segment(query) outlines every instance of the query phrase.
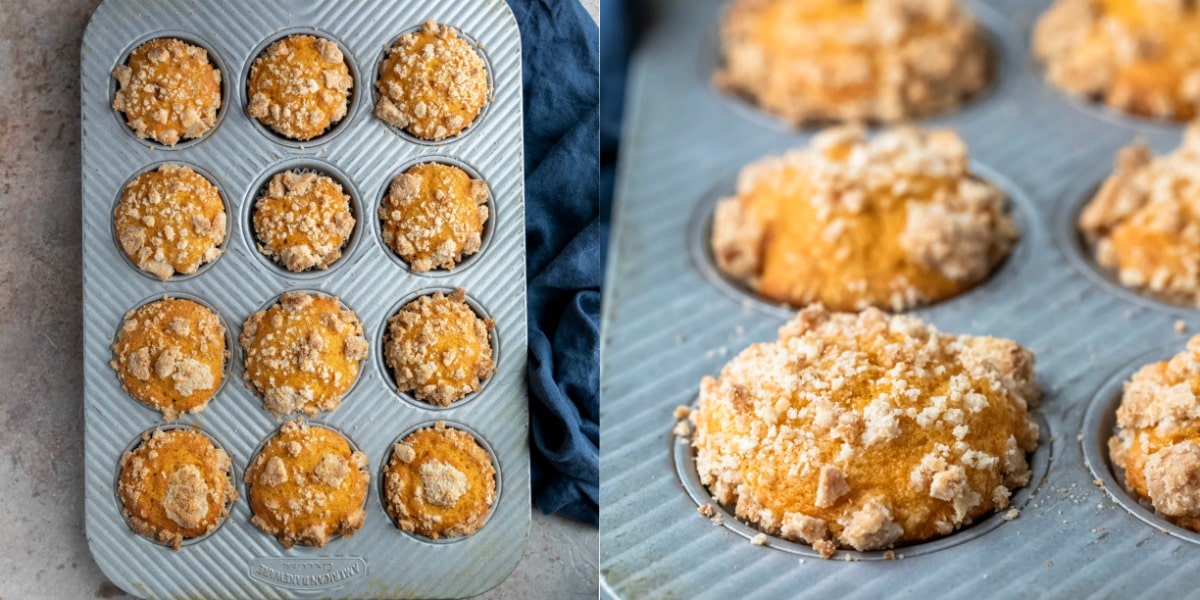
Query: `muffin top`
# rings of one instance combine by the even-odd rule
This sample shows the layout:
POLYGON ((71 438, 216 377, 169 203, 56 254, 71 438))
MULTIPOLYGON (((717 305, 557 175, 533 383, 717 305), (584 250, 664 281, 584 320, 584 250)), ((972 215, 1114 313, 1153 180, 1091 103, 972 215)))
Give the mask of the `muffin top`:
POLYGON ((297 291, 283 293, 278 302, 267 309, 252 314, 243 325, 240 342, 245 354, 245 375, 251 387, 262 396, 264 408, 277 416, 299 412, 311 415, 336 408, 357 377, 361 363, 368 356, 368 348, 360 321, 353 311, 341 309, 337 298, 297 291))
POLYGON ((202 411, 223 381, 225 361, 228 355, 224 327, 211 310, 191 300, 164 298, 132 310, 126 314, 112 347, 114 355, 111 364, 126 391, 137 400, 161 412, 168 423, 182 414, 202 411))
POLYGON ((312 268, 325 269, 341 257, 342 249, 348 241, 355 225, 355 220, 350 207, 350 196, 330 177, 310 172, 287 171, 274 175, 269 182, 266 193, 257 200, 254 211, 253 222, 259 250, 290 271, 301 272, 312 268))
POLYGON ((290 35, 271 44, 252 64, 247 89, 248 111, 251 116, 281 135, 294 140, 303 141, 317 137, 346 116, 348 108, 350 91, 354 83, 342 52, 337 44, 327 39, 306 35, 290 35))
POLYGON ((215 445, 208 437, 190 428, 174 429, 158 429, 151 433, 144 433, 140 444, 122 455, 117 492, 123 506, 122 510, 136 533, 168 544, 177 550, 184 540, 202 536, 214 531, 228 515, 230 507, 238 496, 230 477, 231 461, 226 452, 215 445))
POLYGON ((394 446, 385 475, 385 508, 402 530, 435 539, 469 536, 483 525, 495 500, 496 487, 494 466, 490 455, 471 435, 438 422, 435 426, 421 429, 407 436, 394 446))
POLYGON ((712 246, 718 268, 769 299, 797 306, 819 301, 836 310, 856 310, 871 306, 900 310, 952 297, 978 284, 1007 255, 1018 234, 1006 208, 1006 197, 998 188, 970 173, 966 145, 950 130, 927 132, 911 128, 892 129, 868 140, 862 128, 848 127, 826 130, 815 137, 810 147, 761 160, 742 169, 734 196, 720 201, 713 219, 712 246))
POLYGON ((493 320, 480 318, 466 302, 465 290, 459 289, 446 297, 441 291, 414 299, 388 320, 388 332, 385 341, 385 359, 395 378, 398 391, 409 392, 419 400, 441 406, 447 406, 469 394, 480 390, 484 381, 491 377, 495 369, 488 332, 494 325, 493 320))
POLYGON ((200 266, 216 259, 224 250, 220 247, 226 238, 227 217, 221 195, 213 183, 187 166, 164 164, 155 170, 142 173, 125 187, 114 213, 116 232, 120 246, 131 261, 141 269, 165 281, 175 274, 194 274, 200 266))
POLYGON ((990 51, 973 18, 962 9, 959 0, 734 0, 726 11, 720 31, 723 60, 714 76, 714 85, 726 92, 743 96, 764 110, 796 126, 828 121, 897 121, 946 112, 981 90, 990 79, 990 51))
POLYGON ((366 516, 363 507, 370 477, 367 458, 362 452, 354 451, 343 436, 327 428, 307 425, 300 419, 285 421, 277 434, 266 443, 245 472, 245 480, 249 487, 249 499, 253 515, 250 521, 262 531, 275 536, 286 549, 296 544, 319 547, 323 546, 335 535, 350 537, 362 527, 366 516))
POLYGON ((436 163, 428 163, 414 166, 396 177, 392 182, 379 210, 383 241, 405 261, 413 272, 424 272, 434 269, 452 270, 465 256, 478 252, 481 247, 484 224, 489 217, 487 184, 482 181, 473 179, 463 170, 454 166, 436 163))
POLYGON ((947 534, 987 513, 1007 507, 1011 490, 1030 482, 1026 453, 1036 449, 1039 428, 1029 417, 1027 405, 1037 399, 1032 354, 1009 339, 946 335, 910 316, 889 316, 873 308, 857 314, 831 313, 819 306, 809 306, 779 330, 779 341, 752 345, 724 367, 719 378, 702 379, 698 407, 692 414, 698 474, 718 502, 736 505, 736 514, 767 533, 811 544, 826 557, 839 545, 869 551, 947 534))
POLYGON ((1049 82, 1071 94, 1098 99, 1111 106, 1132 114, 1184 121, 1200 116, 1200 47, 1195 33, 1200 30, 1200 5, 1187 1, 1100 0, 1058 0, 1038 21, 1033 36, 1033 52, 1045 65, 1045 76, 1049 82))
POLYGON ((1139 142, 1121 150, 1117 156, 1115 170, 1080 214, 1079 227, 1092 246, 1097 262, 1114 271, 1122 285, 1145 291, 1172 302, 1200 306, 1200 209, 1196 202, 1200 195, 1200 123, 1188 128, 1181 147, 1171 154, 1156 158, 1139 142))
POLYGON ((374 114, 384 122, 426 140, 440 140, 459 135, 474 122, 489 99, 490 91, 485 64, 474 48, 451 27, 430 20, 418 31, 403 35, 388 51, 381 68, 377 87, 379 94, 374 114))
POLYGON ((112 74, 119 84, 111 108, 124 113, 129 126, 140 139, 150 139, 168 146, 173 146, 182 140, 200 137, 214 126, 221 103, 221 72, 212 65, 205 49, 172 38, 162 38, 146 42, 133 51, 125 64, 115 68, 112 74))

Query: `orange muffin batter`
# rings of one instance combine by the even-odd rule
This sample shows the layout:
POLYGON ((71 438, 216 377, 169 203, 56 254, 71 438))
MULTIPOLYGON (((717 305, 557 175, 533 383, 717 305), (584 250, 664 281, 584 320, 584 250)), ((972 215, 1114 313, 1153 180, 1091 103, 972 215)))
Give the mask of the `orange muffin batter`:
POLYGON ((259 250, 290 271, 299 272, 314 268, 325 269, 341 257, 342 249, 348 241, 356 222, 350 208, 350 198, 338 183, 329 177, 310 172, 287 171, 272 176, 266 194, 259 198, 254 209, 253 222, 259 250))
POLYGON ((441 406, 448 406, 470 393, 480 391, 483 381, 491 377, 495 369, 488 332, 495 327, 492 320, 478 317, 467 303, 465 290, 457 289, 448 297, 441 292, 420 297, 401 308, 397 314, 389 318, 387 335, 385 339, 385 362, 393 371, 398 391, 411 393, 419 400, 441 406))
POLYGON ((363 507, 370 477, 367 458, 362 452, 354 451, 343 436, 327 428, 308 425, 299 419, 285 422, 276 435, 267 442, 244 473, 252 512, 251 522, 262 531, 276 537, 285 549, 297 544, 322 547, 335 535, 350 537, 362 527, 366 516, 363 507))
POLYGON ((290 35, 271 44, 252 64, 247 88, 248 114, 281 135, 294 140, 305 141, 320 135, 345 117, 348 109, 349 95, 354 83, 342 52, 335 42, 308 35, 290 35))
POLYGON ((1121 404, 1117 412, 1117 428, 1108 445, 1113 464, 1125 470, 1126 487, 1142 498, 1150 501, 1156 511, 1181 527, 1200 532, 1200 403, 1197 396, 1200 391, 1200 335, 1187 342, 1186 350, 1168 360, 1149 364, 1138 370, 1126 384, 1121 404))
POLYGON ((228 515, 231 506, 238 496, 230 477, 231 461, 226 452, 215 445, 208 437, 193 429, 155 429, 155 432, 143 434, 141 444, 121 456, 117 493, 122 503, 122 510, 136 533, 170 545, 177 550, 183 541, 212 533, 228 515))
POLYGON ((1200 5, 1187 1, 1100 0, 1058 0, 1039 20, 1034 32, 1033 52, 1045 64, 1047 81, 1069 93, 1095 99, 1129 113, 1185 121, 1200 115, 1200 5))
POLYGON ((917 319, 868 309, 859 314, 831 313, 818 305, 806 308, 779 330, 779 341, 752 345, 725 366, 719 378, 703 378, 697 410, 691 412, 698 474, 719 503, 735 505, 736 514, 767 533, 811 544, 826 557, 840 545, 860 550, 880 549, 946 535, 988 513, 1007 507, 1011 491, 1030 482, 1026 454, 1036 449, 1039 428, 1030 418, 1026 406, 1037 399, 1032 354, 1012 340, 942 334, 917 319))
POLYGON ((374 114, 381 120, 425 140, 440 140, 459 135, 474 122, 489 99, 490 91, 485 64, 474 48, 451 27, 430 20, 418 31, 403 35, 388 51, 381 68, 377 84, 378 98, 374 114))
POLYGON ((407 436, 394 447, 384 477, 386 509, 402 530, 435 539, 469 536, 482 527, 495 500, 496 484, 493 462, 487 451, 468 433, 447 427, 439 421, 434 427, 421 429, 407 436))
POLYGON ((191 300, 164 298, 128 312, 112 346, 114 357, 111 363, 126 391, 137 400, 163 413, 167 423, 184 414, 202 411, 223 381, 224 363, 228 355, 225 337, 226 330, 211 310, 191 300))
POLYGON ((139 138, 153 140, 171 147, 182 140, 200 137, 214 126, 221 103, 221 73, 211 63, 205 49, 174 39, 165 38, 147 41, 133 51, 125 64, 117 67, 112 74, 119 86, 111 108, 124 113, 129 126, 139 138))
POLYGON ((226 240, 227 214, 219 192, 214 184, 190 168, 182 165, 165 164, 154 170, 140 174, 125 187, 114 213, 118 242, 130 260, 141 269, 165 281, 175 274, 194 274, 201 265, 216 259, 223 251, 221 244, 226 240))
POLYGON ((1018 234, 1006 209, 1006 197, 999 189, 969 172, 966 145, 951 131, 924 132, 908 128, 890 130, 869 141, 861 128, 847 127, 828 130, 814 137, 812 147, 755 162, 741 171, 735 196, 721 201, 714 213, 712 247, 719 268, 769 299, 798 306, 818 301, 837 310, 854 310, 872 306, 901 310, 955 296, 981 282, 1008 253, 1018 234))
POLYGON ((1137 142, 1118 153, 1115 170, 1080 215, 1079 226, 1092 246, 1097 260, 1101 265, 1114 271, 1124 286, 1144 290, 1173 302, 1200 306, 1200 205, 1200 127, 1200 122, 1189 127, 1181 147, 1171 154, 1156 159, 1144 145, 1137 142))
POLYGON ((961 7, 959 0, 735 0, 728 8, 719 33, 724 60, 714 76, 714 83, 725 92, 741 95, 772 114, 794 125, 833 120, 897 121, 946 112, 980 91, 991 77, 990 51, 974 20, 961 7))
POLYGON ((451 270, 467 255, 475 254, 481 248, 483 227, 490 214, 487 206, 488 192, 486 182, 472 179, 464 170, 454 166, 434 163, 413 166, 393 180, 379 210, 383 241, 404 260, 414 272, 424 272, 435 268, 451 270))
POLYGON ((292 291, 282 294, 278 302, 266 310, 254 313, 244 322, 240 343, 245 353, 245 376, 251 387, 262 396, 264 408, 277 416, 299 412, 310 415, 336 409, 358 375, 361 363, 368 355, 368 348, 359 319, 352 311, 341 309, 337 298, 292 291))

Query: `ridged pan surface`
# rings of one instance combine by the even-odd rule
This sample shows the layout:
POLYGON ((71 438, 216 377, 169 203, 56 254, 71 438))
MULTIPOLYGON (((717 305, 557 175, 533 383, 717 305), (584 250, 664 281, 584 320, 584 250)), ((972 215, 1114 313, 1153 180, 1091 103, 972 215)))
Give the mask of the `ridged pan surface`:
POLYGON ((695 403, 699 384, 751 343, 772 340, 791 312, 756 300, 716 273, 705 243, 715 200, 731 193, 740 167, 759 158, 807 144, 815 130, 792 130, 739 100, 719 95, 708 82, 719 55, 716 39, 722 1, 664 0, 652 4, 653 23, 632 60, 604 307, 602 369, 601 577, 606 593, 622 598, 963 597, 1176 597, 1194 593, 1194 582, 1180 574, 1181 566, 1200 558, 1200 537, 1173 526, 1128 495, 1103 446, 1111 432, 1122 383, 1139 365, 1181 352, 1190 333, 1176 332, 1177 320, 1196 333, 1200 312, 1151 300, 1117 286, 1083 249, 1073 226, 1079 208, 1110 171, 1118 149, 1141 137, 1159 154, 1179 146, 1181 126, 1119 115, 1068 97, 1046 84, 1029 48, 1032 27, 1050 0, 967 1, 996 50, 996 77, 990 89, 955 112, 923 121, 923 126, 952 128, 967 142, 974 168, 1007 191, 1022 237, 1011 257, 985 283, 957 298, 913 312, 945 332, 1012 337, 1036 353, 1038 384, 1045 398, 1036 414, 1043 427, 1041 447, 1033 459, 1035 481, 1013 498, 1021 513, 1013 522, 991 517, 940 540, 896 550, 900 560, 883 560, 880 552, 842 552, 833 560, 821 560, 808 547, 771 537, 763 547, 749 543, 756 530, 727 514, 719 527, 696 512, 707 493, 696 477, 691 448, 672 435, 674 407, 695 403))
POLYGON ((114 584, 133 594, 150 598, 461 597, 482 593, 502 581, 521 559, 530 523, 526 341, 523 155, 520 40, 515 20, 503 0, 445 0, 336 2, 200 0, 106 0, 93 14, 81 47, 84 304, 85 505, 87 538, 96 561, 114 584), (204 411, 176 422, 201 428, 230 454, 239 498, 226 522, 214 533, 175 551, 131 532, 113 489, 119 457, 144 432, 163 424, 162 417, 125 394, 109 364, 113 337, 126 311, 163 295, 196 298, 217 311, 235 343, 245 318, 293 288, 335 295, 361 319, 371 349, 355 384, 338 409, 310 419, 341 432, 368 457, 371 476, 364 527, 350 538, 335 538, 322 548, 295 547, 288 550, 252 525, 242 476, 255 451, 280 425, 243 381, 242 351, 232 346, 226 383, 204 411), (381 469, 399 435, 440 420, 472 433, 494 457, 499 494, 485 526, 472 536, 452 542, 433 542, 401 532, 385 512, 378 483, 381 469), (454 26, 478 46, 489 68, 494 92, 482 116, 463 135, 442 143, 421 143, 394 130, 372 116, 376 67, 393 40, 430 19, 454 26), (197 275, 161 282, 137 271, 118 248, 113 235, 112 210, 123 185, 135 175, 163 162, 184 163, 211 177, 228 203, 229 232, 224 255, 197 275), (447 409, 433 408, 396 393, 382 358, 382 330, 403 299, 462 287, 474 309, 495 319, 496 372, 480 393, 447 409), (375 216, 389 181, 410 164, 438 160, 463 166, 489 183, 491 212, 481 253, 451 272, 410 273, 382 242, 375 216), (173 36, 206 47, 222 71, 224 100, 216 129, 199 140, 168 148, 137 139, 110 107, 115 84, 110 72, 142 41, 173 36), (245 77, 250 63, 267 43, 286 34, 306 32, 327 36, 341 45, 355 79, 349 116, 327 136, 305 145, 275 138, 246 114, 245 77), (353 197, 359 225, 345 255, 327 271, 293 275, 258 254, 246 224, 260 185, 272 173, 291 168, 324 170, 342 180, 353 197))

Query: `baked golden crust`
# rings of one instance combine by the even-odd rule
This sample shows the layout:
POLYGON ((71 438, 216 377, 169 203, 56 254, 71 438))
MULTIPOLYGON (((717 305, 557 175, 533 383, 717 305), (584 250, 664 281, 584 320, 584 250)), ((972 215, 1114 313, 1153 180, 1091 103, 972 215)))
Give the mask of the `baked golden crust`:
POLYGON ((118 242, 129 259, 141 269, 165 281, 175 274, 194 274, 201 265, 216 259, 224 250, 219 246, 226 240, 227 216, 219 191, 213 183, 187 166, 166 163, 155 170, 142 173, 125 187, 114 213, 118 242))
POLYGON ((1121 404, 1118 409, 1115 435, 1108 441, 1112 463, 1125 471, 1126 487, 1142 498, 1150 501, 1157 512, 1181 527, 1200 532, 1200 400, 1196 397, 1200 389, 1200 335, 1188 340, 1186 349, 1168 360, 1145 365, 1126 382, 1121 404))
POLYGON ((227 516, 237 494, 230 477, 230 457, 206 436, 190 428, 157 429, 152 433, 143 433, 141 444, 121 456, 117 493, 122 503, 122 510, 136 533, 170 545, 177 550, 184 540, 199 537, 214 531, 227 516))
POLYGON ((262 531, 276 537, 286 549, 296 544, 322 547, 335 535, 350 537, 362 527, 366 516, 363 507, 370 477, 367 457, 362 452, 354 451, 343 436, 327 428, 307 425, 300 419, 285 421, 277 434, 266 443, 247 469, 245 474, 252 514, 251 522, 262 531))
POLYGON ((1128 0, 1058 0, 1040 18, 1034 30, 1033 52, 1045 65, 1045 76, 1050 83, 1071 94, 1096 99, 1131 114, 1186 121, 1200 115, 1200 46, 1195 33, 1200 30, 1200 8, 1193 2, 1176 0, 1154 1, 1128 0))
POLYGON ((484 224, 489 217, 487 184, 483 181, 473 179, 463 170, 455 166, 436 163, 427 163, 411 167, 393 180, 379 210, 383 241, 405 261, 413 272, 424 272, 434 269, 453 270, 465 255, 477 253, 481 247, 484 224))
POLYGON ((409 392, 419 400, 441 406, 448 406, 470 393, 480 391, 483 382, 492 376, 496 367, 488 332, 495 327, 491 318, 480 318, 466 302, 465 290, 459 289, 447 297, 441 291, 414 299, 388 320, 388 330, 385 339, 385 362, 392 370, 399 392, 409 392))
POLYGON ((495 500, 495 470, 490 455, 471 435, 438 422, 435 426, 421 429, 407 436, 394 446, 384 477, 386 510, 402 530, 435 539, 469 536, 482 527, 495 500))
POLYGON ((950 111, 988 84, 991 69, 989 49, 974 20, 961 7, 959 0, 735 0, 729 7, 720 29, 723 61, 714 75, 714 83, 725 92, 740 95, 772 114, 796 126, 825 121, 898 121, 950 111))
POLYGON ((249 384, 263 399, 263 407, 277 416, 300 412, 310 415, 336 409, 358 375, 361 363, 369 354, 361 323, 353 311, 341 309, 337 298, 297 291, 283 293, 278 302, 267 309, 252 314, 243 325, 240 342, 245 354, 245 375, 249 384))
POLYGON ((354 83, 343 54, 337 44, 327 39, 306 35, 291 35, 273 43, 256 58, 251 67, 247 91, 249 115, 281 135, 294 140, 303 141, 319 136, 346 116, 348 108, 350 91, 354 83))
POLYGON ((797 306, 819 301, 836 310, 856 310, 870 306, 902 310, 956 296, 984 280, 1007 255, 1019 234, 1006 210, 1006 197, 997 187, 970 173, 965 144, 949 130, 927 132, 910 128, 890 129, 869 141, 861 127, 842 127, 824 131, 813 139, 811 147, 752 163, 741 171, 735 196, 722 200, 715 210, 711 243, 718 268, 767 298, 797 306))
POLYGON ((254 211, 253 222, 259 250, 290 271, 299 272, 314 268, 325 269, 340 258, 355 225, 355 220, 350 207, 350 196, 330 177, 310 172, 286 171, 272 176, 264 195, 257 200, 254 211))
POLYGON ((990 512, 1006 508, 1011 490, 1030 482, 1026 453, 1036 449, 1039 429, 1026 410, 1037 399, 1032 354, 1012 340, 942 334, 913 317, 887 315, 873 308, 859 313, 831 313, 816 304, 804 309, 779 331, 779 341, 752 345, 725 366, 719 378, 703 378, 697 410, 691 412, 698 474, 718 502, 735 505, 737 515, 768 533, 808 543, 828 557, 836 543, 859 550, 879 549, 945 535, 990 512))
POLYGON ((214 126, 221 103, 221 73, 211 63, 205 49, 169 37, 146 42, 132 52, 125 64, 115 68, 112 75, 119 83, 111 108, 123 113, 129 126, 140 139, 150 139, 168 146, 173 146, 182 140, 200 137, 214 126))
POLYGON ((162 412, 165 421, 169 422, 183 414, 201 412, 223 382, 225 361, 228 356, 224 326, 211 310, 191 300, 164 298, 127 312, 112 347, 114 355, 111 364, 125 389, 134 399, 162 412))
POLYGON ((485 64, 477 52, 454 28, 430 20, 418 31, 403 35, 388 51, 380 70, 380 76, 377 82, 378 98, 374 113, 377 118, 422 139, 435 141, 457 136, 473 123, 488 101, 490 93, 485 64))

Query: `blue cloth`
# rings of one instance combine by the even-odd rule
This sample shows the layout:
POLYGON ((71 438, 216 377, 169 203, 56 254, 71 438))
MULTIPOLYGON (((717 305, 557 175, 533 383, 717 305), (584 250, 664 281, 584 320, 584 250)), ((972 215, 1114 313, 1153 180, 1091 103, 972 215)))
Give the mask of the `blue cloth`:
POLYGON ((530 392, 532 489, 537 506, 546 514, 558 513, 586 523, 598 524, 599 464, 599 315, 602 272, 599 226, 598 137, 599 70, 598 28, 576 0, 508 0, 521 31, 523 56, 529 351, 528 379, 530 392))

